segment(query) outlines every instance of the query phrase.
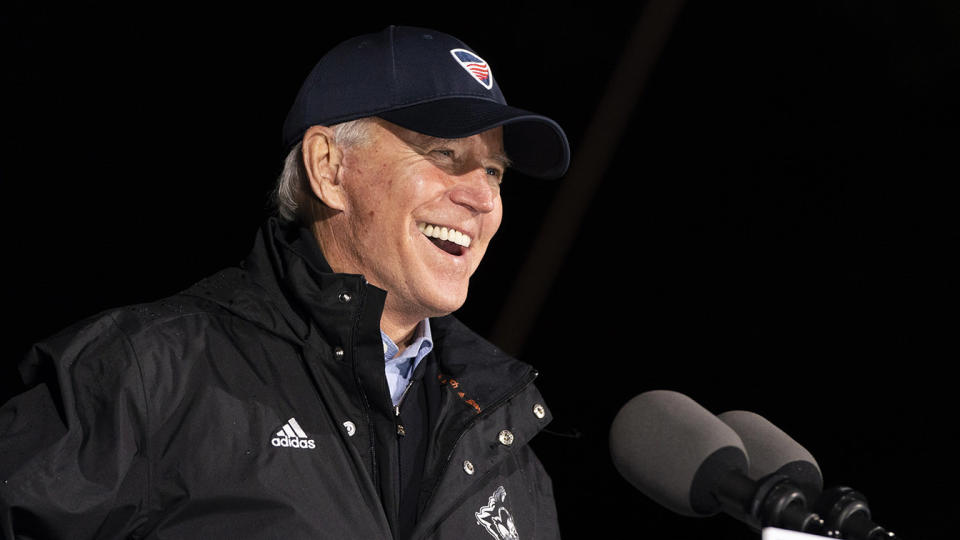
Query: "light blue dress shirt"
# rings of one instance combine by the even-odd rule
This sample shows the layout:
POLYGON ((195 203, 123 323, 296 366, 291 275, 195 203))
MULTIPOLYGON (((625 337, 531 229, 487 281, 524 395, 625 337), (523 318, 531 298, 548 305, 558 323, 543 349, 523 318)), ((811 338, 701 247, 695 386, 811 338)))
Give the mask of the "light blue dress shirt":
POLYGON ((413 342, 400 355, 398 346, 381 330, 381 335, 384 348, 385 366, 385 371, 391 397, 394 405, 398 405, 417 365, 432 349, 432 336, 428 318, 423 320, 418 326, 413 342))

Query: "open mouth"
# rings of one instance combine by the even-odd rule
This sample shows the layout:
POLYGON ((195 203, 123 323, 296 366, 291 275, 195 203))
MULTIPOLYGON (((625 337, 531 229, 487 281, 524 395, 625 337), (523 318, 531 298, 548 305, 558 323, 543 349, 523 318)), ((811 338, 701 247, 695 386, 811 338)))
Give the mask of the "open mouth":
POLYGON ((422 222, 418 224, 419 230, 440 249, 452 255, 459 256, 465 253, 471 242, 471 238, 467 235, 455 229, 422 222))

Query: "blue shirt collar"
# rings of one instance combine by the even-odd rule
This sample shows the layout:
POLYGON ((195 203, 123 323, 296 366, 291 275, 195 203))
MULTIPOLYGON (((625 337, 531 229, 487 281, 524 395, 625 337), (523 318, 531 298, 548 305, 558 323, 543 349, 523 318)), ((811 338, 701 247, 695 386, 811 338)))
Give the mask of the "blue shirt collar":
POLYGON ((428 318, 424 319, 417 327, 413 341, 403 352, 398 354, 399 348, 381 329, 381 336, 384 348, 385 372, 394 404, 397 404, 411 378, 414 371, 421 361, 432 349, 432 335, 428 318))
POLYGON ((381 330, 381 335, 384 348, 384 356, 386 362, 395 361, 401 361, 404 359, 415 358, 415 363, 418 363, 432 348, 432 334, 429 322, 429 319, 424 319, 417 327, 414 338, 410 345, 398 356, 399 348, 391 339, 390 337, 381 330))

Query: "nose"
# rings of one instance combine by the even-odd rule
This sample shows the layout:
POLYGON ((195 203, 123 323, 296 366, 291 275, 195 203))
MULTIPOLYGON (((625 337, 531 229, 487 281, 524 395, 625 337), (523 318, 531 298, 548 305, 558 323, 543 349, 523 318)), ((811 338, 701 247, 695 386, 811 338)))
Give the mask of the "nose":
POLYGON ((499 196, 499 185, 487 174, 487 170, 482 167, 470 171, 460 176, 449 192, 449 196, 454 203, 467 207, 476 213, 490 213, 496 208, 496 201, 499 196))

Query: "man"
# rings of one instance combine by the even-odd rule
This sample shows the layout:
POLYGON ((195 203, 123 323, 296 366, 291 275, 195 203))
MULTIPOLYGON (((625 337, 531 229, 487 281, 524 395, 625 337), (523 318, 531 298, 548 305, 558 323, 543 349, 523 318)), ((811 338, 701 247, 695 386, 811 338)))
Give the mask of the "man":
POLYGON ((469 282, 502 218, 499 184, 508 165, 534 176, 557 177, 565 172, 570 155, 564 132, 549 119, 507 106, 489 66, 463 43, 446 34, 419 28, 394 27, 346 41, 325 55, 307 78, 284 124, 284 141, 291 150, 277 188, 277 216, 262 227, 252 252, 240 267, 227 269, 166 300, 102 313, 35 346, 21 368, 31 388, 0 410, 0 524, 5 537, 82 538, 554 538, 559 536, 550 481, 527 443, 551 418, 533 383, 536 371, 488 344, 449 315, 464 303, 469 282))

